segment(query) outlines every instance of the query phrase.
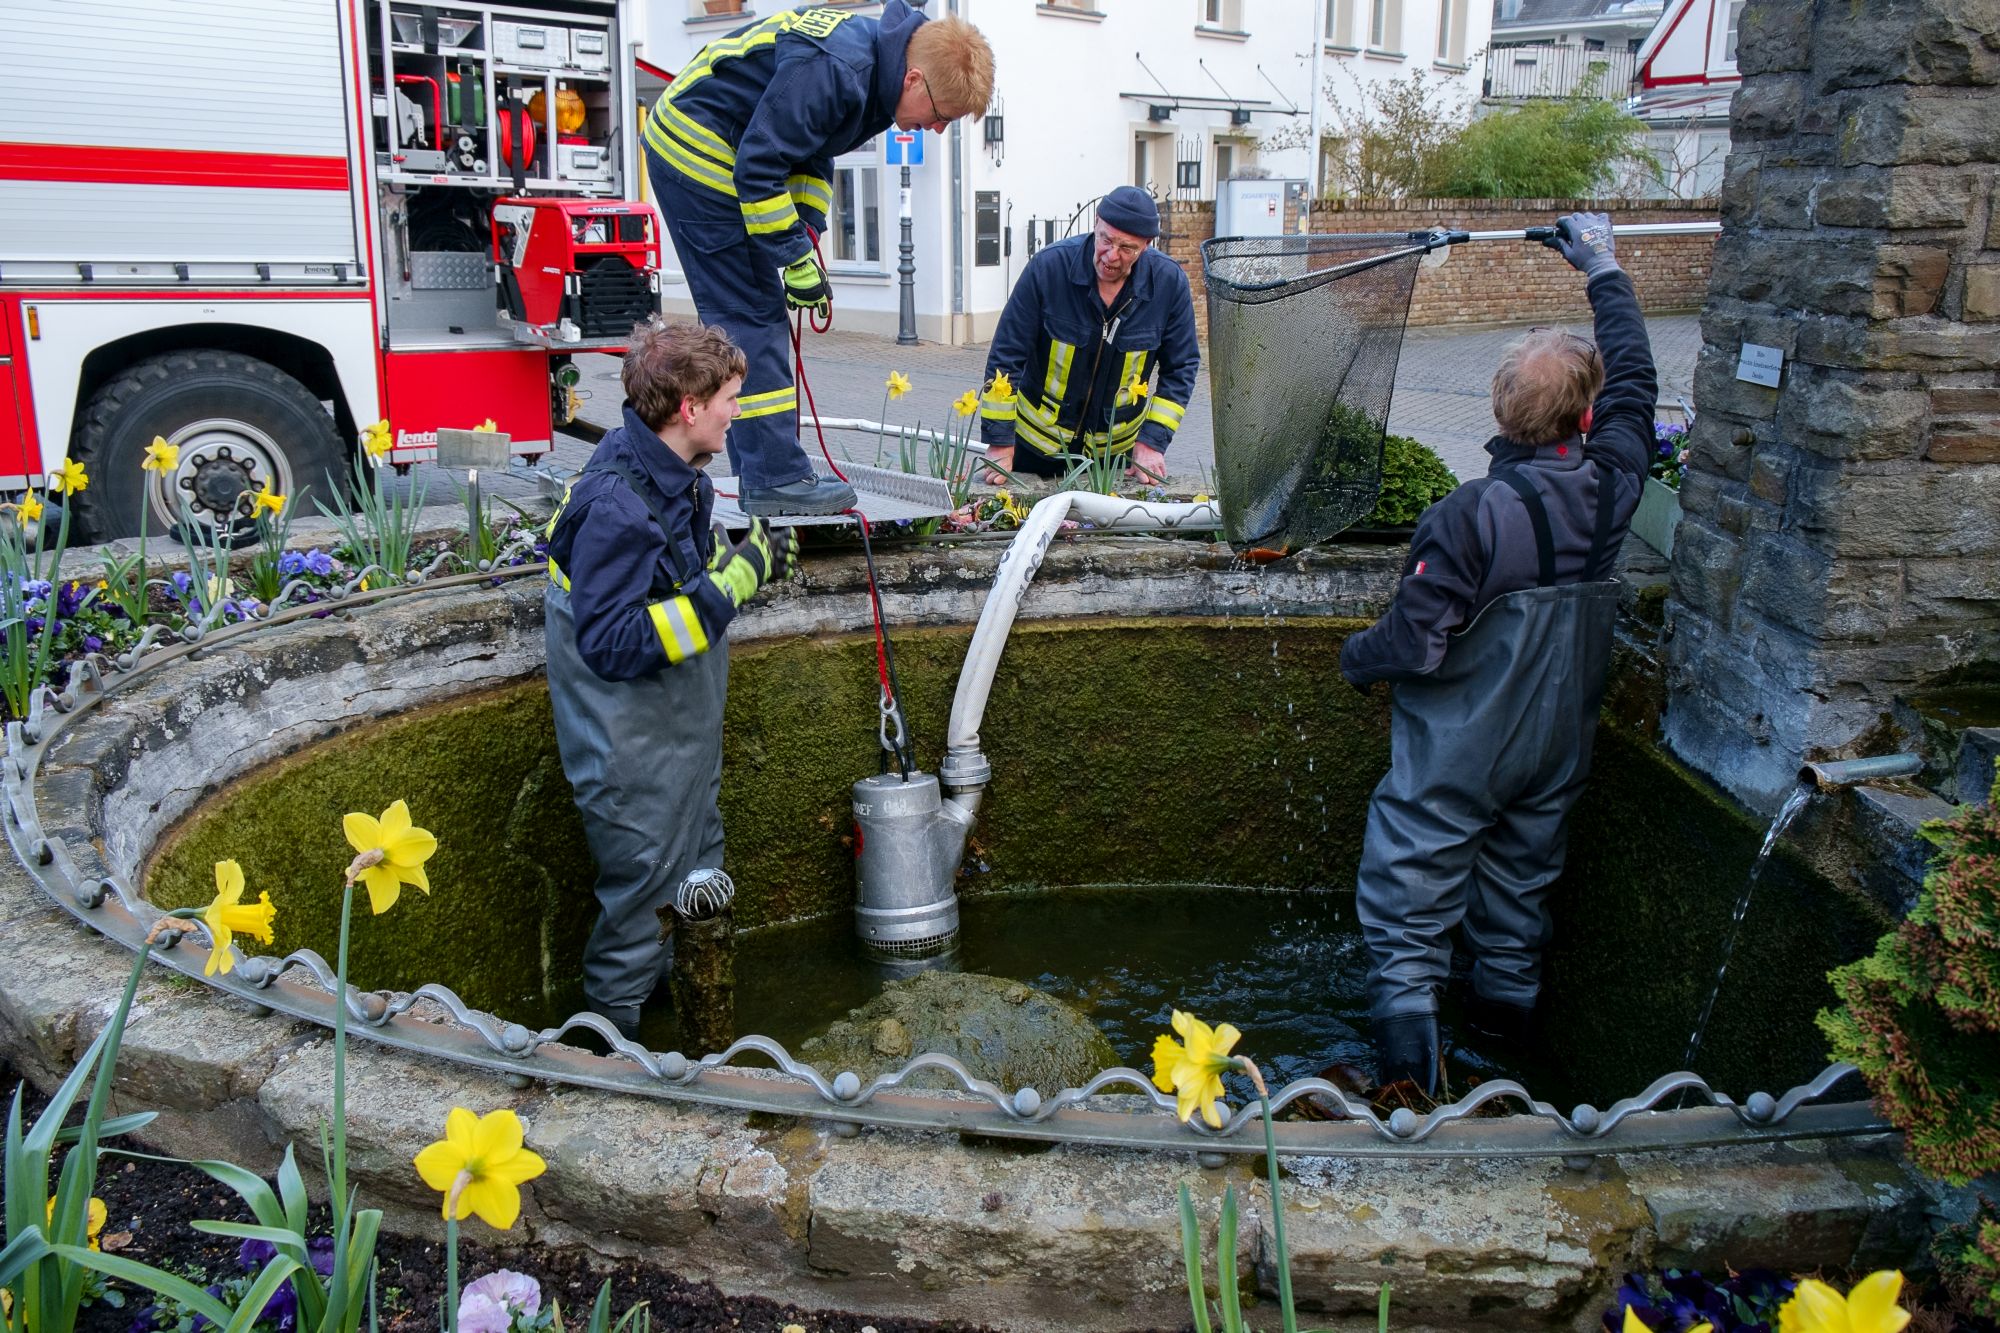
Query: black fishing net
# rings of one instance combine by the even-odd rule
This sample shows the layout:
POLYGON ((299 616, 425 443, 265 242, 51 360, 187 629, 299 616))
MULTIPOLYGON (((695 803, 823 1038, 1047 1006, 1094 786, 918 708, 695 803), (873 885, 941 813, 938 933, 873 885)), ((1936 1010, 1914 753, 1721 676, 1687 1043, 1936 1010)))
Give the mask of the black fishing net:
POLYGON ((1383 439, 1412 290, 1427 237, 1403 234, 1217 238, 1203 244, 1218 489, 1226 535, 1234 546, 1296 550, 1328 539, 1372 511, 1378 495, 1383 439))

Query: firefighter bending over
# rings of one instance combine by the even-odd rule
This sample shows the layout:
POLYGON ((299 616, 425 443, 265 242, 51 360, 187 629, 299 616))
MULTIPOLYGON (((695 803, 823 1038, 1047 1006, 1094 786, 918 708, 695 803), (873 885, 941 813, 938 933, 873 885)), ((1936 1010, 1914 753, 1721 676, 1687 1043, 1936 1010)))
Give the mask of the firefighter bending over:
POLYGON ((718 806, 727 664, 726 630, 739 609, 768 582, 789 577, 796 563, 796 533, 771 531, 758 519, 737 545, 710 528, 714 489, 702 469, 722 448, 738 409, 746 358, 720 330, 691 324, 654 323, 635 328, 623 366, 623 424, 603 438, 548 525, 549 585, 545 592, 548 675, 559 750, 598 870, 595 891, 602 911, 584 951, 584 987, 589 1009, 610 1019, 626 1037, 636 1036, 640 1012, 671 957, 671 938, 663 946, 658 912, 690 876, 722 867, 723 831, 718 806))
POLYGON ((1638 502, 1652 448, 1657 385, 1647 334, 1631 282, 1616 262, 1610 219, 1600 213, 1562 217, 1550 244, 1585 275, 1596 343, 1559 330, 1536 330, 1506 348, 1492 385, 1493 408, 1501 432, 1487 446, 1493 465, 1424 512, 1390 611, 1343 646, 1341 671, 1358 688, 1385 679, 1393 682, 1392 767, 1372 796, 1358 881, 1357 910, 1372 959, 1368 989, 1383 1086, 1405 1078, 1433 1097, 1441 1085, 1438 1003, 1449 974, 1452 930, 1460 925, 1474 960, 1469 1024, 1474 1030, 1516 1045, 1530 1040, 1541 981, 1541 955, 1551 933, 1546 896, 1564 865, 1568 817, 1587 776, 1619 599, 1612 567, 1638 502))
POLYGON ((1181 267, 1151 245, 1160 232, 1158 209, 1146 191, 1122 185, 1102 198, 1092 232, 1049 245, 1030 260, 1006 305, 990 345, 980 431, 990 462, 1009 471, 1060 477, 1067 469, 1059 454, 1130 455, 1127 475, 1144 483, 1165 480, 1165 451, 1181 423, 1200 367, 1190 284, 1181 267))
POLYGON ((645 131, 647 171, 701 319, 724 329, 748 356, 741 417, 730 438, 730 456, 746 514, 838 514, 854 505, 854 490, 838 479, 817 477, 799 442, 788 311, 810 308, 829 315, 832 293, 813 246, 833 206, 832 161, 892 127, 941 131, 956 118, 984 113, 991 95, 994 59, 984 37, 961 18, 929 21, 900 0, 887 0, 878 19, 831 6, 787 10, 709 43, 681 70, 650 114, 645 131))

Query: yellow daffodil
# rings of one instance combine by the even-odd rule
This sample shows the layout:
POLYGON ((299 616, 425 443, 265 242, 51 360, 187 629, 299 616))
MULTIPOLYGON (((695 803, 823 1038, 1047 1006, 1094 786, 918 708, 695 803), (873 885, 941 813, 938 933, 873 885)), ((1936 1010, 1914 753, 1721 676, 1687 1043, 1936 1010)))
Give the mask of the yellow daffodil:
POLYGON ((344 815, 344 835, 358 854, 349 872, 350 882, 357 877, 368 889, 372 911, 379 915, 391 909, 399 898, 401 886, 406 883, 428 893, 430 888, 423 865, 436 850, 436 839, 429 831, 414 826, 406 803, 400 798, 383 811, 379 819, 356 811, 344 815))
POLYGON ((369 426, 362 432, 361 441, 363 448, 370 458, 379 461, 389 452, 393 444, 393 434, 389 423, 385 418, 369 426))
POLYGON ((143 470, 160 474, 172 472, 178 467, 180 449, 157 434, 152 443, 148 445, 142 463, 143 470))
POLYGON ((979 396, 977 390, 968 390, 953 403, 953 409, 956 414, 962 417, 970 416, 978 408, 979 396))
POLYGON ((1137 401, 1150 396, 1150 385, 1141 377, 1135 374, 1134 378, 1124 387, 1131 401, 1137 401))
POLYGON ((899 399, 911 390, 911 382, 899 371, 892 371, 885 383, 889 399, 893 401, 899 399))
POLYGON ((471 428, 475 433, 497 433, 497 423, 490 417, 479 424, 471 428))
POLYGON ((519 1185, 542 1174, 547 1169, 543 1158, 523 1146, 523 1127, 515 1111, 499 1109, 482 1117, 457 1106, 448 1115, 444 1139, 425 1147, 413 1161, 425 1184, 445 1194, 444 1216, 451 1218, 454 1189, 457 1219, 474 1213, 498 1230, 511 1228, 520 1213, 519 1185))
POLYGON ((203 912, 202 918, 211 935, 211 952, 204 968, 204 976, 226 975, 233 969, 234 961, 230 951, 233 935, 240 932, 268 946, 274 939, 272 925, 276 912, 266 891, 255 905, 243 905, 241 901, 245 888, 245 878, 239 863, 233 859, 214 863, 217 897, 203 912))
POLYGON ((1911 1315, 1897 1304, 1904 1278, 1898 1270, 1877 1271, 1855 1285, 1846 1298, 1826 1284, 1814 1279, 1801 1279, 1792 1297, 1779 1310, 1779 1333, 1897 1333, 1911 1321, 1911 1315))
POLYGON ((1226 1023, 1213 1028, 1187 1013, 1176 1010, 1172 1012, 1172 1025, 1187 1045, 1163 1034, 1157 1038, 1153 1052, 1155 1067, 1153 1081, 1161 1091, 1177 1093, 1177 1113, 1180 1121, 1187 1122, 1198 1108, 1210 1128, 1221 1128, 1222 1118, 1217 1104, 1224 1091, 1219 1075, 1236 1067, 1228 1052, 1242 1036, 1236 1028, 1226 1023))
MULTIPOLYGON (((108 1217, 107 1205, 100 1199, 92 1196, 88 1202, 86 1213, 86 1232, 88 1248, 94 1251, 100 1249, 100 1236, 106 1225, 108 1217)), ((47 1205, 47 1225, 52 1228, 54 1224, 56 1200, 51 1196, 47 1205)))
POLYGON ((80 493, 88 487, 89 479, 84 467, 81 463, 75 460, 66 460, 61 466, 60 470, 50 474, 50 487, 66 496, 80 493))
POLYGON ((989 396, 998 401, 1003 402, 1016 398, 1016 391, 1005 371, 997 371, 988 390, 989 396))
POLYGON ((43 514, 45 507, 30 488, 16 509, 20 518, 23 522, 39 522, 43 514))
POLYGON ((266 479, 259 490, 252 496, 253 504, 253 515, 269 511, 274 517, 281 513, 286 502, 286 496, 272 493, 270 480, 266 479))

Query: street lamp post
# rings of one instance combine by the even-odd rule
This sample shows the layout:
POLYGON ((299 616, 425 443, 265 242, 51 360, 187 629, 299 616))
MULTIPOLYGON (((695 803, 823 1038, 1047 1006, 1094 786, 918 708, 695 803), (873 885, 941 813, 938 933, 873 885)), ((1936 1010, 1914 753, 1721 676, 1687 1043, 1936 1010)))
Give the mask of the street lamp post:
POLYGON ((900 232, 898 274, 900 287, 898 345, 913 346, 917 344, 914 280, 915 275, 911 180, 910 167, 906 164, 900 168, 900 232))

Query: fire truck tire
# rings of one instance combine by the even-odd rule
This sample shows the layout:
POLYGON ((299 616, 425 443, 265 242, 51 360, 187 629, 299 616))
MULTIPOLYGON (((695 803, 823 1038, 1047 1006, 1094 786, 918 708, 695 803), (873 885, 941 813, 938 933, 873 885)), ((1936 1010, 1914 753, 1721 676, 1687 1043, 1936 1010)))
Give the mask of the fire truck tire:
POLYGON ((90 484, 71 499, 77 541, 98 541, 137 534, 142 504, 152 504, 147 529, 158 534, 178 526, 182 499, 206 525, 232 515, 231 528, 240 531, 249 524, 233 511, 239 491, 264 486, 293 500, 326 490, 328 476, 345 476, 348 456, 333 420, 313 393, 291 376, 254 357, 214 349, 168 353, 136 363, 99 387, 81 414, 70 453, 85 465, 90 484), (166 477, 146 472, 140 467, 155 436, 179 446, 178 470, 166 477))

